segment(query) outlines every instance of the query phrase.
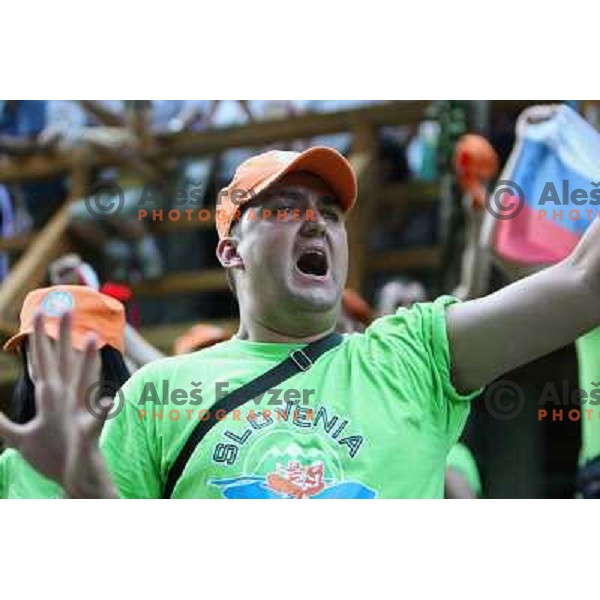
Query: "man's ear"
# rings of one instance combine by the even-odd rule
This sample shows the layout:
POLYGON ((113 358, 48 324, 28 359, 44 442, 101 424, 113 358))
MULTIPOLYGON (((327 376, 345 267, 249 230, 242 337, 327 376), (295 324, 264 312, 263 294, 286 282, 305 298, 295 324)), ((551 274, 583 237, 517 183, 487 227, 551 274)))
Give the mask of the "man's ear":
POLYGON ((216 253, 220 263, 225 268, 239 268, 243 269, 244 267, 243 259, 238 252, 236 239, 231 237, 225 237, 219 241, 216 249, 216 253))

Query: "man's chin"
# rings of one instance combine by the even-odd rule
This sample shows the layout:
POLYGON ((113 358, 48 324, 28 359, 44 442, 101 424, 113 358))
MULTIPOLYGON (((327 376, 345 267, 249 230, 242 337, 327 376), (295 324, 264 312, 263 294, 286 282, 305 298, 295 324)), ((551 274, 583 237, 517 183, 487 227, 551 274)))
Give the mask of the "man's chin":
POLYGON ((312 288, 293 288, 288 291, 290 298, 290 304, 297 309, 312 312, 328 312, 337 308, 338 296, 337 290, 319 286, 312 288))

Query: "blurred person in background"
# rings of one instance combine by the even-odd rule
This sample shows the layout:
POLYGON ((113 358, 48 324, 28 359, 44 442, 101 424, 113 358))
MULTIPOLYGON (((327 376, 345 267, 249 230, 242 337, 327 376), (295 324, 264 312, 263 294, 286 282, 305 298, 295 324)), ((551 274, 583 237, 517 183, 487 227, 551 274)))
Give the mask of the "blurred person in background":
MULTIPOLYGON (((163 259, 155 238, 148 230, 146 224, 137 218, 137 210, 145 183, 157 176, 153 168, 138 157, 148 140, 146 133, 162 126, 167 130, 167 122, 176 116, 174 109, 160 111, 162 103, 154 103, 154 111, 143 102, 133 101, 53 101, 48 109, 52 119, 43 135, 65 148, 87 147, 102 155, 117 157, 127 166, 122 169, 109 168, 99 171, 98 180, 86 190, 93 212, 83 199, 72 204, 70 228, 79 238, 103 250, 104 270, 110 279, 122 282, 139 279, 153 280, 161 277, 164 272, 163 259), (102 210, 102 206, 120 206, 119 214, 102 210)), ((164 202, 158 195, 151 199, 152 208, 163 208, 164 202)))
POLYGON ((207 348, 231 338, 231 334, 221 327, 214 325, 201 323, 191 327, 191 328, 179 336, 175 341, 173 347, 173 354, 176 355, 186 354, 207 348))
MULTIPOLYGON (((13 156, 26 155, 46 150, 50 151, 52 147, 51 143, 46 144, 43 138, 42 133, 47 125, 47 119, 48 101, 40 100, 2 100, 0 104, 0 156, 5 155, 13 156)), ((64 177, 55 177, 49 179, 28 181, 7 187, 15 205, 19 205, 22 201, 27 212, 32 221, 31 225, 36 228, 42 227, 66 197, 66 186, 64 177)))
MULTIPOLYGON (((124 304, 130 299, 130 294, 120 286, 115 285, 109 282, 101 285, 98 276, 93 268, 76 254, 72 253, 63 256, 52 263, 49 268, 49 277, 52 285, 79 285, 86 286, 94 290, 111 297, 124 304)), ((124 324, 124 358, 129 372, 133 373, 148 363, 166 356, 147 341, 127 320, 124 324)))
MULTIPOLYGON (((68 402, 68 398, 61 398, 58 405, 52 407, 52 412, 43 416, 39 413, 40 404, 47 401, 44 391, 36 389, 41 377, 47 376, 39 360, 39 344, 43 343, 42 332, 57 344, 60 357, 58 367, 61 373, 66 373, 80 364, 87 365, 86 376, 78 382, 78 400, 86 403, 95 397, 112 398, 130 376, 123 358, 125 317, 123 306, 117 301, 87 287, 62 285, 34 290, 25 298, 21 312, 19 330, 4 346, 5 351, 19 353, 22 364, 22 372, 15 386, 11 413, 13 420, 23 425, 40 424, 46 450, 46 472, 38 473, 27 461, 27 448, 23 448, 23 453, 9 449, 0 454, 0 498, 59 498, 65 495, 55 480, 61 477, 59 460, 55 459, 54 452, 60 452, 60 440, 56 439, 51 420, 61 411, 69 409, 59 403, 68 402), (70 315, 59 325, 60 316, 66 313, 70 315), (59 343, 60 327, 64 329, 59 343)), ((80 426, 92 429, 101 428, 103 421, 87 413, 80 426)))
POLYGON ((376 311, 378 316, 394 314, 400 308, 409 308, 416 303, 427 301, 428 295, 426 290, 422 283, 416 280, 411 280, 402 277, 398 277, 385 283, 376 294, 376 311))
POLYGON ((462 204, 465 220, 465 240, 461 268, 461 281, 452 294, 463 300, 479 297, 484 294, 487 288, 491 264, 490 253, 482 246, 481 235, 485 213, 485 195, 492 191, 489 187, 497 175, 499 167, 499 157, 487 139, 480 135, 468 134, 461 137, 456 144, 454 155, 454 167, 459 187, 463 193, 462 204))
MULTIPOLYGON (((198 128, 207 121, 208 101, 49 101, 47 125, 41 135, 43 140, 65 150, 87 147, 100 154, 119 157, 119 162, 124 162, 126 168, 101 170, 98 179, 88 192, 95 209, 92 214, 83 200, 72 205, 70 227, 81 239, 103 250, 105 271, 110 279, 123 282, 140 278, 150 280, 160 278, 165 271, 164 260, 155 237, 149 231, 146 223, 139 220, 137 211, 142 201, 147 209, 168 209, 170 200, 163 174, 158 173, 154 167, 141 158, 140 151, 155 142, 152 135, 198 128), (118 214, 101 208, 120 205, 118 214), (145 194, 145 185, 150 182, 158 183, 145 194)), ((208 177, 209 164, 195 167, 190 175, 196 181, 208 177)))

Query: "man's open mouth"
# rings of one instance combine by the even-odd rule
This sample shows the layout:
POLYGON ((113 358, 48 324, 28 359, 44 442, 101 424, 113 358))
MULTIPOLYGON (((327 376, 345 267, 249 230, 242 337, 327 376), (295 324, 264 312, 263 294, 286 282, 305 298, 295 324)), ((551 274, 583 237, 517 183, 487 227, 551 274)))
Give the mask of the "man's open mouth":
POLYGON ((296 264, 299 271, 304 274, 307 275, 322 277, 326 275, 328 271, 328 260, 324 251, 316 249, 310 249, 312 250, 307 250, 301 254, 296 264))

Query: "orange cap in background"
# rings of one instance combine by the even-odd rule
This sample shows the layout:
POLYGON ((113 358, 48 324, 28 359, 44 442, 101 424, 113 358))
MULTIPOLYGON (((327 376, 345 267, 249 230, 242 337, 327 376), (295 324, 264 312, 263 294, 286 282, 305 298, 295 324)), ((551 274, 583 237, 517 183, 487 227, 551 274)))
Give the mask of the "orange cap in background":
POLYGON ((476 207, 483 208, 485 196, 484 182, 496 177, 499 167, 499 159, 498 155, 488 140, 483 136, 476 134, 464 134, 456 143, 454 155, 454 168, 457 175, 457 180, 463 192, 470 194, 476 207))
POLYGON ((216 227, 220 239, 228 235, 237 210, 276 183, 287 174, 300 171, 309 172, 323 179, 336 194, 344 213, 351 209, 356 200, 357 188, 356 177, 350 163, 336 150, 321 145, 300 152, 272 150, 247 159, 238 167, 230 184, 219 193, 217 204, 216 227))
POLYGON ((351 288, 346 288, 343 293, 342 298, 342 308, 350 317, 366 325, 371 323, 373 316, 373 311, 371 307, 363 297, 351 288))
POLYGON ((122 304, 116 300, 85 286, 73 285, 59 285, 51 287, 38 289, 31 292, 25 298, 20 316, 20 327, 18 333, 9 339, 4 346, 4 350, 15 351, 20 347, 26 337, 32 333, 34 316, 39 310, 43 315, 44 329, 50 338, 57 340, 59 336, 59 326, 60 316, 67 311, 71 312, 72 323, 71 334, 72 346, 78 350, 83 350, 90 333, 96 334, 98 348, 108 345, 124 353, 125 310, 122 304))
POLYGON ((176 339, 174 343, 174 354, 179 355, 184 354, 212 346, 217 343, 228 340, 231 336, 223 328, 208 324, 199 324, 192 327, 187 331, 176 339))

